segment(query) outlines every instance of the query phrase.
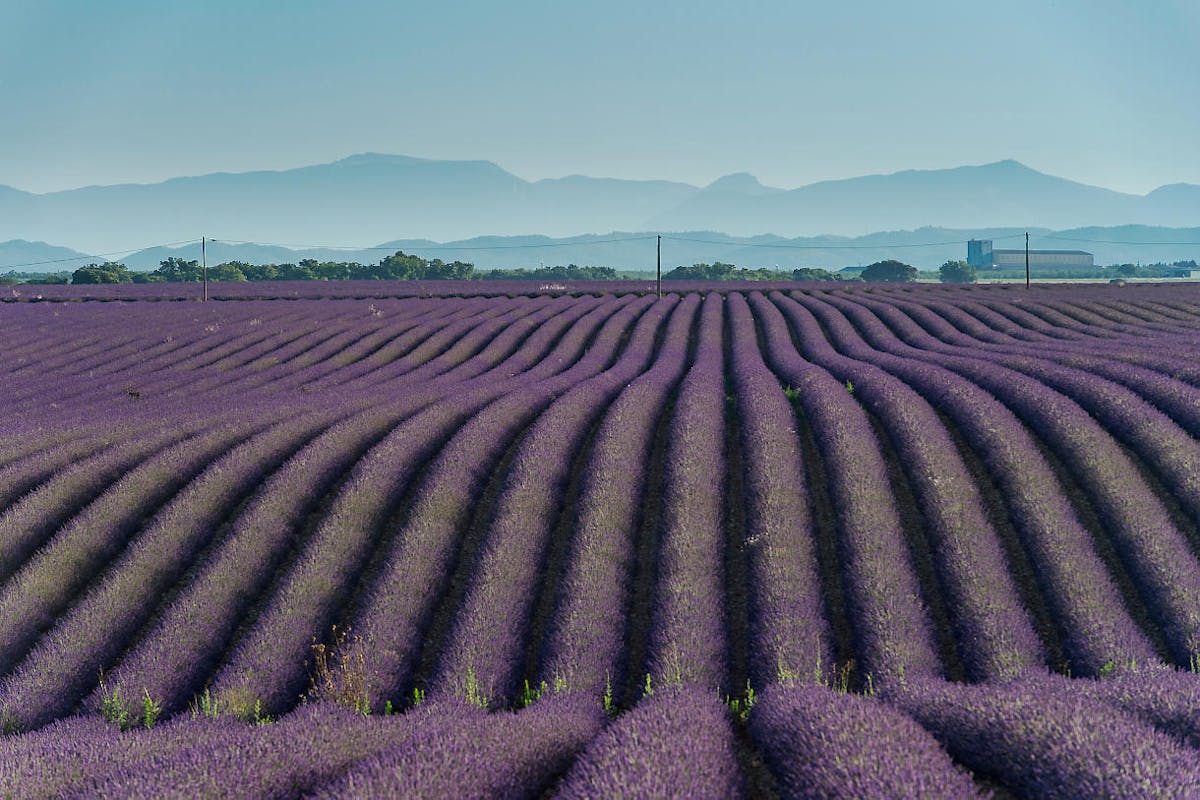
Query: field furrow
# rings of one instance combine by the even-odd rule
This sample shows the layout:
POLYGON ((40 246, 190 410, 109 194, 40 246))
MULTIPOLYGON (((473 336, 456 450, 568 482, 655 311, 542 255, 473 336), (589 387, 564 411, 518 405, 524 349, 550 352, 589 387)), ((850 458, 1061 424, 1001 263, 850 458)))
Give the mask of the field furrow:
POLYGON ((191 286, 46 287, 45 297, 6 292, 0 311, 0 711, 0 795, 22 798, 161 796, 798 797, 1193 797, 1200 773, 1200 292, 1190 284, 1026 287, 851 283, 670 282, 662 298, 650 282, 552 284, 383 280, 212 287, 216 302, 195 302, 191 286))

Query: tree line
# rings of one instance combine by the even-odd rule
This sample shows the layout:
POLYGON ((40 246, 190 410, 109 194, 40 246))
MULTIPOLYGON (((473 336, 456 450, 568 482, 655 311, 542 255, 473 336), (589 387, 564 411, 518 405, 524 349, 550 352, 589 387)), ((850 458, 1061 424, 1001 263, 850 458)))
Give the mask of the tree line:
MULTIPOLYGON (((469 262, 426 259, 398 251, 373 264, 305 259, 297 263, 253 264, 234 260, 207 267, 207 280, 215 282, 339 280, 506 280, 605 281, 645 277, 645 273, 624 273, 610 267, 559 265, 547 267, 480 270, 469 262)), ((720 262, 678 266, 664 273, 663 280, 732 281, 833 281, 914 282, 919 274, 916 267, 894 260, 871 263, 856 274, 816 268, 786 270, 763 268, 740 268, 733 264, 720 262)), ((4 283, 30 282, 43 283, 111 284, 202 281, 204 271, 198 261, 172 257, 165 260, 153 271, 135 271, 118 262, 91 263, 68 273, 36 276, 12 273, 0 277, 4 283)), ((963 261, 947 261, 939 270, 940 281, 951 283, 968 283, 976 280, 975 268, 963 261)))
MULTIPOLYGON (((228 261, 208 267, 208 281, 538 281, 543 278, 552 281, 616 281, 624 276, 610 266, 578 266, 573 264, 520 269, 477 270, 467 261, 444 261, 438 258, 428 259, 397 252, 373 264, 360 264, 356 261, 323 261, 304 259, 295 264, 248 264, 244 261, 228 261)), ((152 272, 131 270, 125 265, 111 262, 81 266, 58 283, 177 283, 198 282, 204 280, 204 269, 197 260, 167 258, 152 272)))
MULTIPOLYGON (((478 270, 471 263, 459 261, 446 262, 397 252, 374 264, 351 262, 323 262, 312 259, 280 264, 254 264, 238 261, 223 262, 207 268, 208 280, 212 282, 338 280, 522 280, 597 281, 618 280, 630 277, 611 267, 579 266, 574 264, 545 267, 478 270)), ((204 271, 198 261, 172 257, 161 262, 158 268, 150 272, 134 271, 119 263, 108 262, 81 267, 69 276, 71 284, 106 284, 172 282, 197 282, 202 280, 204 271)), ((841 280, 843 276, 823 269, 803 268, 789 271, 739 268, 732 264, 716 263, 677 267, 663 274, 664 280, 744 281, 841 280)))
POLYGON ((728 263, 715 262, 711 264, 700 263, 689 266, 679 266, 663 274, 663 280, 736 281, 827 281, 844 279, 839 274, 818 268, 802 268, 789 271, 763 268, 752 269, 740 268, 728 263))
MULTIPOLYGON (((298 263, 252 264, 235 260, 208 267, 208 279, 215 282, 321 280, 499 280, 594 281, 644 279, 654 273, 621 271, 610 267, 567 265, 532 268, 501 268, 479 271, 471 262, 429 260, 398 251, 375 264, 302 260, 298 263)), ((918 268, 896 260, 883 260, 851 272, 812 268, 786 270, 763 268, 740 268, 733 264, 718 262, 675 267, 662 275, 665 280, 730 281, 835 281, 910 282, 918 279, 918 268)), ((131 270, 119 262, 91 263, 72 272, 42 273, 8 272, 0 275, 0 285, 27 284, 109 284, 171 282, 199 282, 203 271, 198 261, 173 257, 162 261, 157 269, 149 272, 131 270)), ((1184 272, 1198 269, 1196 260, 1182 260, 1170 263, 1124 264, 1061 272, 1038 269, 1039 278, 1155 278, 1180 276, 1184 272)), ((941 265, 936 274, 942 283, 974 283, 977 279, 976 268, 964 261, 950 260, 941 265)), ((1009 277, 1009 271, 988 273, 996 277, 1009 277)))
MULTIPOLYGON (((272 264, 252 264, 235 260, 207 267, 207 280, 217 282, 340 280, 579 280, 596 281, 621 279, 621 275, 614 268, 571 265, 533 268, 478 270, 469 262, 426 259, 399 251, 372 265, 355 262, 330 262, 307 259, 294 263, 272 264)), ((204 279, 204 270, 198 261, 173 257, 160 262, 160 266, 151 272, 134 271, 119 263, 88 264, 70 275, 71 284, 100 284, 178 282, 198 282, 204 279)))
MULTIPOLYGON (((309 258, 295 263, 271 264, 252 264, 235 260, 207 267, 207 279, 216 282, 323 280, 469 280, 477 277, 473 264, 459 261, 445 262, 439 259, 428 260, 399 251, 372 265, 355 262, 324 262, 309 258)), ((75 271, 70 279, 72 284, 182 282, 197 282, 203 280, 205 270, 198 261, 172 257, 160 262, 159 267, 150 272, 132 271, 120 263, 90 264, 75 271)))

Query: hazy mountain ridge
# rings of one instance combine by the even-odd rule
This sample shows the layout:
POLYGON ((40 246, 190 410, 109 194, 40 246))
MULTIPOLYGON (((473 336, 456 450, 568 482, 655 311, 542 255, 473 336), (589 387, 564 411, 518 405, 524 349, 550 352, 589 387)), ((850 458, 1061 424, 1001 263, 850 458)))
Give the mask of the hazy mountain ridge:
POLYGON ((54 245, 41 241, 16 240, 0 242, 0 271, 16 270, 34 273, 45 273, 72 270, 86 263, 87 255, 73 249, 54 245))
POLYGON ((188 240, 202 235, 287 245, 354 244, 408 237, 447 241, 484 234, 509 235, 532 231, 559 237, 611 230, 715 230, 742 237, 769 232, 779 236, 860 235, 879 230, 911 230, 933 225, 956 230, 1030 225, 1050 229, 1139 224, 1174 227, 1193 225, 1200 219, 1200 185, 1170 184, 1142 196, 1091 186, 1038 172, 1015 161, 935 170, 914 170, 820 182, 788 190, 765 186, 748 173, 733 173, 703 187, 662 180, 629 180, 579 176, 526 181, 487 161, 443 161, 367 153, 330 163, 293 169, 181 177, 154 184, 124 184, 36 194, 0 186, 0 239, 38 239, 64 243, 77 249, 105 252, 147 243, 188 240))
MULTIPOLYGON (((991 238, 997 248, 1022 248, 1024 228, 959 229, 925 228, 917 230, 877 232, 859 237, 824 236, 788 238, 772 235, 744 237, 701 231, 666 234, 663 239, 663 268, 720 261, 744 267, 820 267, 833 269, 893 258, 927 269, 934 269, 946 260, 965 258, 968 238, 991 238)), ((547 236, 481 237, 442 243, 425 239, 392 240, 364 249, 292 249, 276 246, 210 242, 206 251, 209 265, 234 260, 252 263, 295 263, 309 258, 321 261, 373 263, 398 250, 428 258, 469 261, 481 269, 574 264, 651 271, 655 268, 655 234, 616 232, 555 239, 547 236)), ((1097 264, 1167 262, 1200 257, 1200 228, 1169 228, 1131 225, 1116 227, 1095 227, 1054 231, 1032 228, 1031 246, 1036 249, 1080 249, 1095 253, 1097 264)), ((11 269, 33 272, 71 271, 91 261, 103 260, 39 242, 0 242, 0 274, 11 269), (22 267, 24 263, 74 257, 78 260, 22 267)), ((182 247, 145 249, 118 260, 132 269, 151 270, 168 257, 200 259, 199 243, 182 247)))
POLYGON ((917 228, 929 225, 958 229, 1002 225, 1029 225, 1058 228, 1135 223, 1171 226, 1186 225, 1200 219, 1200 186, 1181 184, 1165 196, 1126 194, 1046 175, 1012 160, 983 165, 939 170, 913 170, 816 183, 777 194, 741 198, 739 203, 719 202, 715 196, 699 195, 651 221, 647 228, 678 229, 682 227, 717 228, 731 233, 772 232, 796 235, 798 227, 806 233, 863 234, 872 230, 917 228))

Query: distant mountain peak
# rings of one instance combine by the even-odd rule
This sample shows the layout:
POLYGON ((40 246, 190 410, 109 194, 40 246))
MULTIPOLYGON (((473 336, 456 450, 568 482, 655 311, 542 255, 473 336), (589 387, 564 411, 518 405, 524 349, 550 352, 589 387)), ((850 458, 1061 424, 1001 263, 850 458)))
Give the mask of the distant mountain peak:
POLYGON ((1186 195, 1190 196, 1200 192, 1200 185, 1182 182, 1178 183, 1166 184, 1155 189, 1147 195, 1156 197, 1177 196, 1186 195))
POLYGON ((981 165, 982 168, 1009 169, 1013 169, 1025 171, 1036 171, 1023 163, 1014 159, 1009 158, 981 165))
POLYGON ((1120 193, 1045 174, 1010 158, 979 165, 917 170, 818 182, 786 191, 766 186, 746 171, 725 175, 703 188, 671 181, 573 177, 527 181, 485 160, 444 160, 365 151, 328 163, 293 169, 211 174, 148 184, 95 187, 36 195, 0 186, 0 239, 60 241, 82 250, 105 251, 127 248, 131 242, 192 240, 200 232, 259 242, 320 241, 358 244, 399 239, 455 240, 477 235, 529 232, 561 237, 606 230, 717 230, 736 235, 858 235, 872 231, 909 230, 926 225, 978 229, 1035 224, 1057 229, 1133 223, 1184 227, 1200 219, 1200 186, 1164 186, 1147 197, 1120 193))
POLYGON ((365 152, 347 156, 332 163, 349 166, 362 165, 369 165, 383 163, 409 163, 427 160, 403 155, 372 152, 365 152))
POLYGON ((398 167, 424 166, 434 168, 484 167, 494 170, 503 170, 492 161, 477 159, 470 160, 456 159, 434 159, 395 154, 365 152, 345 157, 329 164, 319 164, 303 169, 319 169, 327 166, 364 168, 393 166, 398 167))
POLYGON ((755 196, 776 193, 784 190, 765 186, 753 175, 747 172, 737 172, 720 177, 705 187, 704 192, 715 192, 732 193, 755 196))

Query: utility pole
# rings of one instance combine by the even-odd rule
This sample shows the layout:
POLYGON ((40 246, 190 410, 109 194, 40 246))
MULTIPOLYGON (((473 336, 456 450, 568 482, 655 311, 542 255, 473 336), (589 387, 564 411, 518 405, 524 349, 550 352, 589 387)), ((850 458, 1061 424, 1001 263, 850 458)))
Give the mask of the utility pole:
POLYGON ((657 255, 656 282, 657 296, 660 300, 662 296, 661 281, 661 235, 657 235, 657 255))
POLYGON ((1029 232, 1025 231, 1025 259, 1026 285, 1027 289, 1030 288, 1030 271, 1029 248, 1029 232))
POLYGON ((202 237, 202 269, 203 291, 203 301, 208 302, 208 285, 206 261, 206 237, 202 237))

